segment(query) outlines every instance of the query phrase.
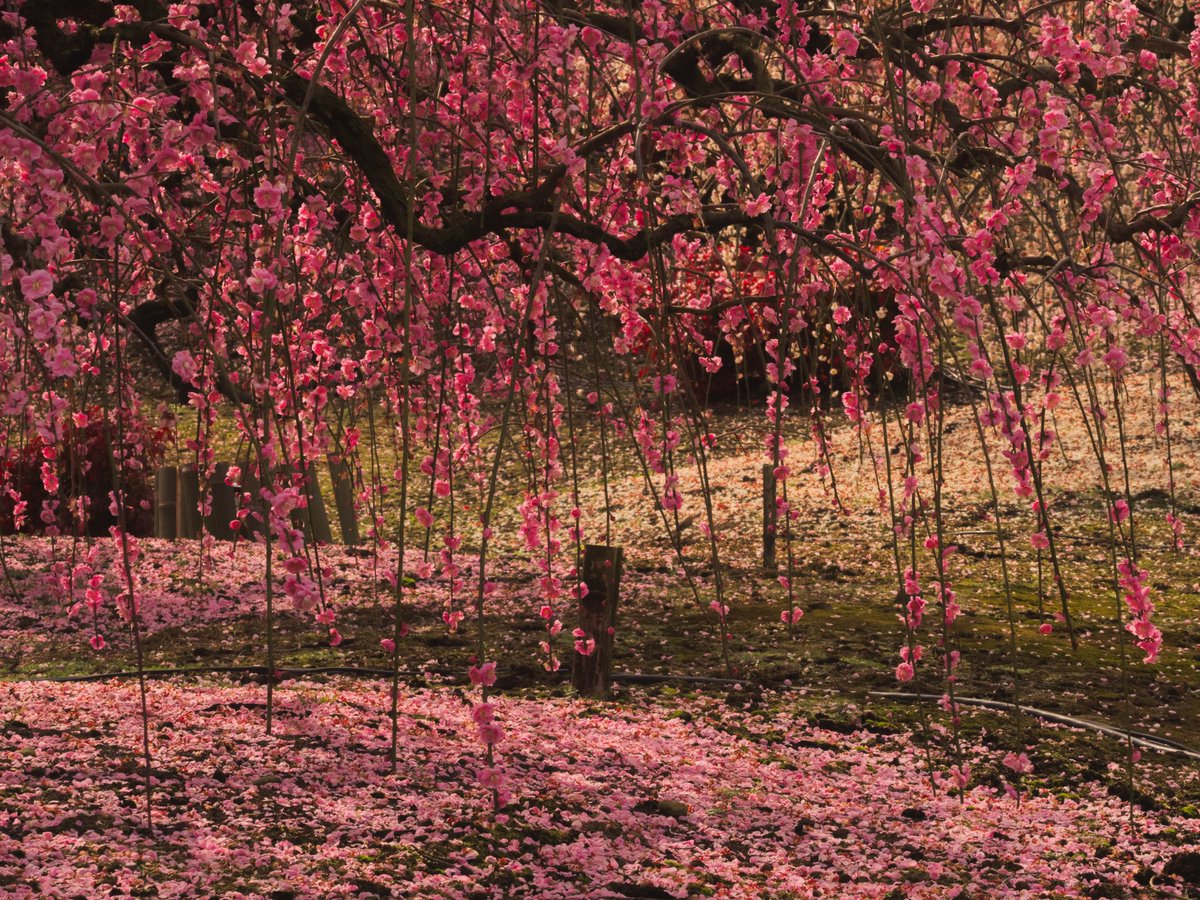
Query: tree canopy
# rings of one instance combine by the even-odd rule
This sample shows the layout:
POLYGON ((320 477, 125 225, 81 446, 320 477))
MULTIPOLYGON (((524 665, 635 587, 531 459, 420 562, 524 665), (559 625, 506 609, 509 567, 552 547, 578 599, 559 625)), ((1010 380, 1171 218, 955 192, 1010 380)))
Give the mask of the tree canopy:
MULTIPOLYGON (((1060 571, 1049 460, 1060 403, 1081 411, 1101 492, 1100 515, 1111 539, 1113 588, 1132 642, 1152 661, 1162 647, 1148 575, 1140 566, 1122 408, 1131 382, 1154 381, 1159 426, 1169 443, 1172 377, 1200 392, 1200 333, 1192 262, 1200 229, 1200 33, 1189 8, 1174 2, 817 2, 734 0, 606 3, 376 0, 304 3, 9 0, 0 16, 0 404, 9 449, 35 434, 46 444, 40 510, 7 481, 17 518, 82 522, 80 495, 59 481, 52 448, 95 420, 111 424, 120 471, 138 467, 145 410, 127 362, 138 344, 201 418, 190 448, 209 472, 217 459, 208 435, 221 409, 234 411, 262 491, 248 500, 290 562, 278 586, 340 640, 328 602, 303 563, 304 536, 287 515, 305 502, 291 475, 297 464, 357 447, 370 403, 383 402, 396 424, 397 469, 368 487, 398 494, 395 529, 376 518, 376 537, 404 544, 432 531, 445 541, 441 567, 482 618, 491 590, 486 568, 502 454, 517 450, 528 470, 518 514, 550 608, 580 596, 578 546, 606 523, 581 521, 563 445, 585 417, 633 444, 676 550, 682 515, 700 517, 717 577, 712 612, 724 627, 720 529, 708 494, 706 405, 723 378, 763 409, 763 458, 781 487, 775 507, 781 531, 791 519, 787 483, 819 477, 838 507, 838 470, 826 452, 829 423, 847 419, 858 429, 894 550, 896 605, 905 633, 896 677, 911 680, 928 643, 953 696, 955 599, 942 493, 944 412, 951 397, 971 405, 989 483, 993 534, 1045 554, 1064 626, 1075 639, 1068 586, 1060 571), (817 461, 806 466, 781 427, 789 415, 809 424, 817 461), (683 469, 700 472, 704 501, 688 510, 678 487, 683 469), (456 555, 465 540, 478 562, 469 586, 456 555), (457 494, 471 497, 471 516, 454 513, 457 494)), ((780 581, 791 609, 798 603, 791 567, 780 581)), ((1167 468, 1173 535, 1182 532, 1167 468)))

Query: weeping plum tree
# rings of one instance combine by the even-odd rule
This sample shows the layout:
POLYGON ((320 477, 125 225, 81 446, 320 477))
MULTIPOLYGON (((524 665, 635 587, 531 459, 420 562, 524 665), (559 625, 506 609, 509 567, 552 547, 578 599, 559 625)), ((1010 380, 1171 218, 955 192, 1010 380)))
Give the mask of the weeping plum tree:
MULTIPOLYGON (((493 749, 501 734, 487 693, 496 676, 484 615, 494 586, 486 570, 505 452, 525 465, 520 534, 536 564, 548 670, 562 664, 557 640, 579 597, 582 543, 611 541, 611 520, 584 520, 572 437, 584 424, 632 447, 695 597, 726 634, 721 534, 707 479, 714 439, 700 413, 712 380, 752 370, 761 381, 763 461, 774 469, 786 623, 801 627, 789 486, 804 477, 783 426, 790 416, 806 423, 832 503, 840 503, 826 432, 849 419, 882 485, 878 508, 894 549, 899 680, 940 680, 954 711, 956 569, 945 528, 943 430, 949 391, 967 385, 990 484, 989 527, 998 541, 1031 544, 1044 564, 1061 625, 1078 641, 1056 532, 1050 415, 1059 403, 1077 406, 1087 424, 1123 640, 1153 662, 1161 644, 1148 577, 1140 565, 1122 408, 1131 372, 1159 371, 1161 426, 1170 442, 1171 375, 1200 390, 1192 250, 1199 235, 1200 32, 1182 3, 887 0, 803 5, 792 0, 610 3, 375 0, 301 3, 7 0, 0 15, 0 411, 10 460, 31 434, 52 445, 100 403, 111 421, 142 403, 133 381, 108 376, 122 346, 139 344, 198 413, 189 448, 212 475, 211 425, 226 410, 252 448, 242 520, 265 519, 269 591, 308 612, 339 642, 317 555, 289 514, 305 503, 295 472, 330 452, 356 460, 375 548, 397 547, 395 634, 383 640, 399 673, 405 579, 444 576, 447 627, 474 622, 484 785, 502 802, 505 782, 493 749), (679 543, 681 516, 700 519, 715 580, 702 590, 679 543), (391 440, 398 451, 396 472, 384 472, 374 447, 391 440), (688 510, 679 480, 693 471, 704 489, 688 510)), ((81 504, 48 460, 42 469, 47 517, 81 504)), ((1009 633, 1017 641, 1008 564, 1003 566, 1009 633)), ((573 651, 590 654, 596 637, 577 629, 573 651)))

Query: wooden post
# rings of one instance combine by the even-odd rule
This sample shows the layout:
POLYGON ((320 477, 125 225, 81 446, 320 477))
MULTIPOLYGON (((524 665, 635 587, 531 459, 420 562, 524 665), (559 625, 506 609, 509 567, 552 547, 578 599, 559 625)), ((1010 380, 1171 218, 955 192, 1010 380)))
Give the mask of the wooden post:
POLYGON ((201 519, 199 508, 199 482, 196 464, 186 464, 179 469, 179 506, 177 518, 177 536, 182 539, 193 539, 200 537, 201 519))
POLYGON ((178 472, 175 466, 160 466, 156 472, 155 515, 154 522, 154 537, 173 541, 177 537, 176 523, 178 500, 178 472))
POLYGON ((577 652, 573 653, 572 684, 580 695, 601 697, 607 695, 611 684, 614 636, 612 631, 615 627, 623 560, 623 550, 618 547, 586 545, 583 566, 583 580, 589 591, 579 605, 580 626, 585 633, 583 640, 595 640, 595 646, 592 654, 584 655, 577 652))
POLYGON ((310 462, 303 476, 303 487, 307 502, 307 508, 295 510, 293 514, 293 524, 304 531, 306 543, 328 544, 333 541, 328 517, 315 467, 310 462))
POLYGON ((773 465, 765 464, 762 469, 763 473, 763 564, 765 569, 774 571, 777 567, 776 552, 776 531, 777 517, 776 494, 776 483, 773 465))
POLYGON ((327 460, 340 527, 343 544, 351 546, 358 545, 360 541, 354 498, 354 473, 349 461, 334 455, 329 455, 327 460))
POLYGON ((234 488, 225 483, 229 468, 228 463, 218 463, 209 481, 209 487, 211 491, 211 514, 204 519, 205 528, 219 540, 234 540, 234 532, 229 523, 236 517, 237 505, 234 488))

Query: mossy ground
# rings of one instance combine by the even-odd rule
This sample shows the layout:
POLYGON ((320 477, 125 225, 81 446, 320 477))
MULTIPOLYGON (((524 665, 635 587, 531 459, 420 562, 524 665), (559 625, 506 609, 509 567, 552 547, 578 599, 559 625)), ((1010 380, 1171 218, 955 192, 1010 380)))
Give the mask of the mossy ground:
MULTIPOLYGON (((684 531, 684 559, 701 601, 678 573, 666 537, 650 538, 656 510, 635 464, 627 455, 608 460, 617 542, 627 546, 626 582, 618 618, 614 664, 618 672, 736 680, 742 686, 662 684, 663 694, 693 687, 724 691, 749 714, 783 701, 844 726, 916 731, 938 755, 950 752, 949 715, 932 705, 915 706, 871 696, 903 687, 940 695, 947 687, 932 665, 925 666, 914 683, 898 685, 894 671, 905 635, 897 614, 894 548, 879 524, 811 505, 795 526, 792 579, 804 615, 790 636, 779 615, 788 605, 774 574, 753 563, 760 551, 756 528, 730 527, 723 546, 722 582, 730 613, 724 652, 717 620, 708 605, 716 579, 697 530, 684 531), (792 689, 764 702, 753 685, 792 689)), ((1165 644, 1160 662, 1147 666, 1116 620, 1123 604, 1115 592, 1107 531, 1096 486, 1081 485, 1054 495, 1061 563, 1078 647, 1059 621, 1048 636, 1037 631, 1059 608, 1045 565, 1040 599, 1035 555, 1015 535, 1006 537, 1007 592, 998 539, 988 525, 990 497, 977 489, 948 499, 945 517, 948 541, 961 549, 950 570, 963 613, 945 639, 962 655, 955 689, 958 695, 1011 702, 1105 722, 1200 747, 1200 557, 1171 549, 1160 496, 1142 503, 1138 535, 1141 565, 1153 574, 1165 644)), ((964 709, 961 730, 1005 752, 1029 747, 1037 771, 1028 783, 1068 792, 1073 778, 1099 779, 1135 801, 1197 816, 1200 796, 1172 790, 1170 772, 1182 758, 1147 753, 1156 765, 1154 782, 1127 783, 1124 746, 1112 737, 1045 727, 1012 713, 964 709)), ((339 628, 345 639, 336 648, 310 621, 285 613, 277 616, 274 637, 276 666, 387 668, 391 661, 377 642, 392 629, 391 589, 381 583, 338 581, 339 628)), ((143 641, 147 668, 263 666, 265 659, 264 622, 256 615, 215 624, 201 621, 158 630, 143 641)), ((487 619, 487 646, 502 662, 501 690, 563 694, 569 662, 569 620, 559 644, 565 671, 551 675, 541 667, 544 624, 533 601, 525 612, 487 619)), ((451 634, 434 611, 406 614, 412 628, 401 649, 406 680, 459 678, 475 658, 479 633, 471 618, 451 634)), ((24 656, 2 674, 8 679, 85 675, 134 668, 135 658, 126 644, 102 656, 80 652, 78 641, 61 637, 24 656)), ((716 484, 743 523, 756 521, 757 509, 737 509, 754 500, 757 478, 716 484)), ((743 454, 750 474, 760 465, 736 415, 723 420, 727 456, 743 454)), ((525 484, 522 464, 513 463, 499 488, 498 509, 514 508, 525 484)), ((593 500, 601 494, 600 467, 592 461, 580 491, 593 500)), ((943 638, 932 622, 918 639, 932 650, 943 638)), ((176 585, 184 596, 213 588, 195 581, 176 585)), ((1001 514, 1016 521, 1022 511, 1002 497, 1001 514)), ((520 547, 502 544, 496 552, 511 558, 525 555, 520 547)), ((974 778, 999 781, 1003 773, 985 769, 974 778)), ((390 447, 381 447, 384 471, 391 471, 390 447)), ((497 523, 509 527, 517 521, 507 511, 497 523)), ((1200 517, 1180 512, 1191 530, 1200 517)))

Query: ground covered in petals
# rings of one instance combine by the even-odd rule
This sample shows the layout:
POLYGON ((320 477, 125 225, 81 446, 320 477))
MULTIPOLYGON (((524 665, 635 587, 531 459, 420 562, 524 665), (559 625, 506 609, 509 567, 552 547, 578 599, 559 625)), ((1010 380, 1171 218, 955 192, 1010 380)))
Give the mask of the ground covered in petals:
MULTIPOLYGON (((138 691, 131 681, 83 684, 11 683, 0 686, 0 887, 6 896, 394 896, 693 897, 1125 896, 1183 894, 1183 883, 1162 873, 1200 838, 1196 821, 1138 810, 1131 823, 1128 807, 1100 790, 1028 791, 1020 800, 983 783, 960 795, 930 785, 918 743, 899 732, 820 728, 798 717, 788 694, 757 695, 748 710, 715 695, 672 696, 668 702, 638 693, 611 704, 510 695, 497 700, 498 719, 507 732, 496 752, 513 792, 498 815, 476 779, 481 760, 468 702, 454 689, 401 690, 397 772, 389 773, 387 695, 379 684, 342 680, 288 682, 278 688, 274 736, 264 732, 265 690, 260 684, 178 680, 149 685, 155 826, 146 830, 138 691)), ((994 754, 981 743, 966 750, 979 766, 994 754)))
MULTIPOLYGON (((620 688, 611 704, 573 699, 566 682, 575 612, 567 598, 552 613, 566 623, 553 648, 563 668, 548 671, 538 562, 517 539, 519 521, 503 519, 488 570, 487 653, 499 663, 491 700, 504 735, 494 749, 505 792, 500 810, 479 777, 489 767, 472 713, 480 698, 466 680, 478 649, 473 534, 455 557, 462 584, 447 576, 434 533, 428 551, 414 540, 405 559, 398 770, 390 772, 385 646, 393 630, 395 551, 384 542, 308 548, 331 621, 323 624, 277 591, 272 632, 279 680, 273 736, 265 734, 265 562, 260 545, 139 539, 135 583, 149 688, 153 830, 146 828, 140 706, 136 680, 101 676, 136 669, 135 642, 116 602, 124 577, 114 541, 4 537, 0 552, 0 896, 791 897, 1157 897, 1200 889, 1200 769, 1187 755, 1144 751, 1131 774, 1123 741, 964 705, 956 735, 944 708, 899 702, 879 692, 945 690, 932 670, 903 685, 895 677, 903 630, 896 617, 894 574, 869 469, 858 464, 854 434, 837 428, 830 439, 842 469, 837 507, 819 478, 797 481, 793 597, 759 561, 760 448, 745 420, 728 413, 711 467, 726 617, 714 614, 715 574, 698 520, 670 520, 676 553, 650 490, 632 465, 583 481, 580 500, 597 541, 607 509, 613 540, 627 550, 614 650, 620 688), (103 601, 90 608, 86 587, 97 576, 103 601), (804 613, 792 630, 780 620, 793 603, 804 613)), ((1174 548, 1160 515, 1139 526, 1167 640, 1157 665, 1123 664, 1093 486, 1081 476, 1054 501, 1080 649, 1055 619, 1027 534, 1007 544, 1017 643, 1010 643, 995 536, 987 534, 980 464, 969 459, 947 475, 955 583, 963 613, 955 625, 959 696, 1036 706, 1200 747, 1200 547, 1174 548)), ((1183 494, 1177 511, 1189 530, 1200 527, 1199 497, 1183 494)), ((1166 501, 1135 471, 1140 503, 1166 514, 1166 501)), ((1180 483, 1196 484, 1199 441, 1187 453, 1180 483)), ((1063 425, 1066 467, 1078 456, 1079 435, 1063 425)), ((700 487, 685 475, 680 488, 697 507, 700 487)), ((1148 443, 1137 458, 1158 458, 1148 443)))

